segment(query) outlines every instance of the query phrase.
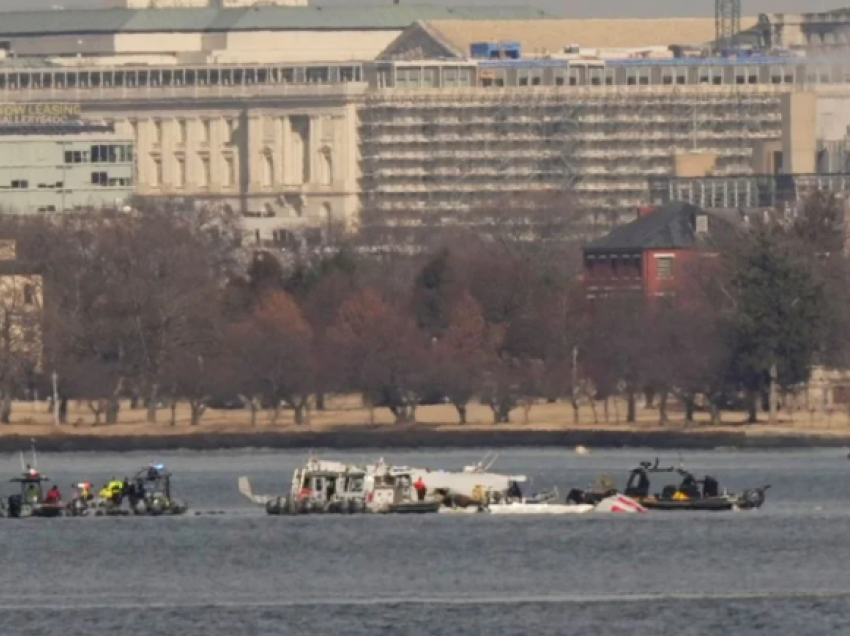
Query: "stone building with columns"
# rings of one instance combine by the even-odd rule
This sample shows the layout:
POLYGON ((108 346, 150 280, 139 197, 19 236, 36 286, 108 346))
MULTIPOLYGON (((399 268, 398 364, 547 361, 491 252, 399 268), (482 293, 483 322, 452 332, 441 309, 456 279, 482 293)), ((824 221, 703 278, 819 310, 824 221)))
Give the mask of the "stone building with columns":
POLYGON ((158 100, 153 104, 144 99, 127 100, 117 110, 114 103, 88 101, 87 108, 95 116, 110 120, 137 139, 137 194, 155 197, 185 197, 230 206, 246 219, 246 229, 260 240, 279 241, 281 232, 307 227, 349 226, 356 216, 359 196, 355 99, 363 90, 355 83, 330 87, 285 87, 249 101, 236 95, 220 96, 210 95, 190 100, 158 100))

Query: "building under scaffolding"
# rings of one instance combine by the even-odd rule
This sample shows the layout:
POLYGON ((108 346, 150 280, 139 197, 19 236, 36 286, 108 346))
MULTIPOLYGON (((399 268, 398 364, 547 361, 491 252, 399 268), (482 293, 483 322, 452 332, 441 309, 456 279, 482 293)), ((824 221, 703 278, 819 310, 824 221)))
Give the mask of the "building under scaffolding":
POLYGON ((383 211, 385 219, 400 220, 407 214, 447 218, 512 197, 569 195, 595 224, 607 226, 649 201, 648 179, 745 176, 775 172, 758 158, 783 154, 782 172, 817 173, 815 138, 827 136, 833 152, 828 172, 847 172, 846 130, 850 123, 850 63, 782 56, 752 59, 588 60, 580 58, 543 60, 444 60, 357 62, 301 65, 175 65, 131 67, 58 67, 8 62, 0 66, 0 100, 4 103, 79 103, 85 117, 107 121, 137 143, 136 188, 142 195, 195 198, 231 206, 246 218, 246 226, 258 241, 285 242, 290 230, 356 225, 360 211, 383 211), (786 149, 784 127, 790 119, 808 123, 808 128, 792 136, 786 149), (789 98, 806 97, 786 110, 789 98))
MULTIPOLYGON (((507 195, 572 191, 593 224, 610 225, 647 201, 647 178, 677 174, 687 163, 709 162, 712 174, 750 174, 754 144, 778 140, 781 133, 780 100, 787 87, 765 86, 662 84, 593 85, 550 82, 554 67, 549 66, 537 85, 482 87, 479 80, 473 87, 418 87, 414 90, 395 87, 368 92, 359 113, 363 209, 397 216, 410 213, 455 214, 496 203, 507 195)), ((561 65, 567 79, 577 69, 561 65)))

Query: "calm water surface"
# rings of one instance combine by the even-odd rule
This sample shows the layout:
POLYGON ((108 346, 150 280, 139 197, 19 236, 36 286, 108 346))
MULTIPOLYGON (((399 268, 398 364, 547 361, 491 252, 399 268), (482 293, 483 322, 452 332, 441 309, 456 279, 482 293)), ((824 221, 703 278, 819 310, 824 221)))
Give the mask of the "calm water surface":
MULTIPOLYGON (((175 490, 197 511, 225 513, 177 518, 0 520, 0 634, 41 636, 349 634, 518 635, 787 635, 850 634, 850 465, 844 452, 833 450, 766 453, 725 452, 685 453, 681 459, 699 476, 709 472, 732 490, 771 483, 766 507, 753 513, 518 518, 433 515, 414 517, 333 516, 270 518, 237 493, 236 479, 247 474, 259 492, 282 493, 305 453, 263 452, 175 453, 153 457, 140 454, 44 454, 39 466, 70 494, 70 484, 83 478, 100 483, 130 473, 152 460, 163 461, 176 473, 175 490)), ((494 468, 531 475, 533 488, 583 486, 604 471, 620 483, 638 461, 655 458, 654 451, 610 451, 579 458, 569 451, 504 450, 494 468)), ((455 468, 480 460, 484 452, 383 452, 393 463, 455 468)), ((0 456, 0 471, 11 476, 20 470, 17 457, 0 456)), ((350 461, 371 461, 383 453, 327 454, 350 461)), ((679 455, 665 452, 661 463, 678 464, 679 455)))

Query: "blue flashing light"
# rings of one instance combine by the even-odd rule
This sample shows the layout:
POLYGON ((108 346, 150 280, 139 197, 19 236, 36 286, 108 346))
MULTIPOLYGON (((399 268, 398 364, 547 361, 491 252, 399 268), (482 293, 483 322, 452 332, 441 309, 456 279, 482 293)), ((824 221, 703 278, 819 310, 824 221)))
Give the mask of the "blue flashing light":
POLYGON ((165 469, 165 465, 161 463, 157 464, 156 464, 152 467, 158 471, 161 471, 165 469))

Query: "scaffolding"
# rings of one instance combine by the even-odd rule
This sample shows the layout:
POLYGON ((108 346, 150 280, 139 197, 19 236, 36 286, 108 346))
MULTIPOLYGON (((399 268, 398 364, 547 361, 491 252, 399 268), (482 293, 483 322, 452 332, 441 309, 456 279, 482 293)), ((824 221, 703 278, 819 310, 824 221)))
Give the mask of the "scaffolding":
POLYGON ((715 44, 716 50, 721 51, 725 49, 730 49, 734 47, 741 29, 741 0, 715 0, 716 39, 715 44))
POLYGON ((390 214, 428 214, 448 217, 497 202, 506 196, 550 192, 573 192, 581 209, 591 216, 593 224, 610 225, 619 223, 637 207, 650 201, 648 178, 673 175, 677 153, 711 153, 717 157, 713 174, 750 174, 753 142, 781 138, 780 97, 785 88, 769 86, 651 86, 647 87, 549 87, 537 89, 393 90, 374 91, 363 100, 359 112, 363 208, 390 214))
POLYGON ((363 209, 392 213, 422 212, 450 215, 495 204, 505 196, 535 192, 567 192, 572 190, 577 172, 573 164, 576 118, 573 104, 550 91, 488 91, 473 89, 465 91, 387 91, 374 93, 366 98, 359 112, 363 209))

